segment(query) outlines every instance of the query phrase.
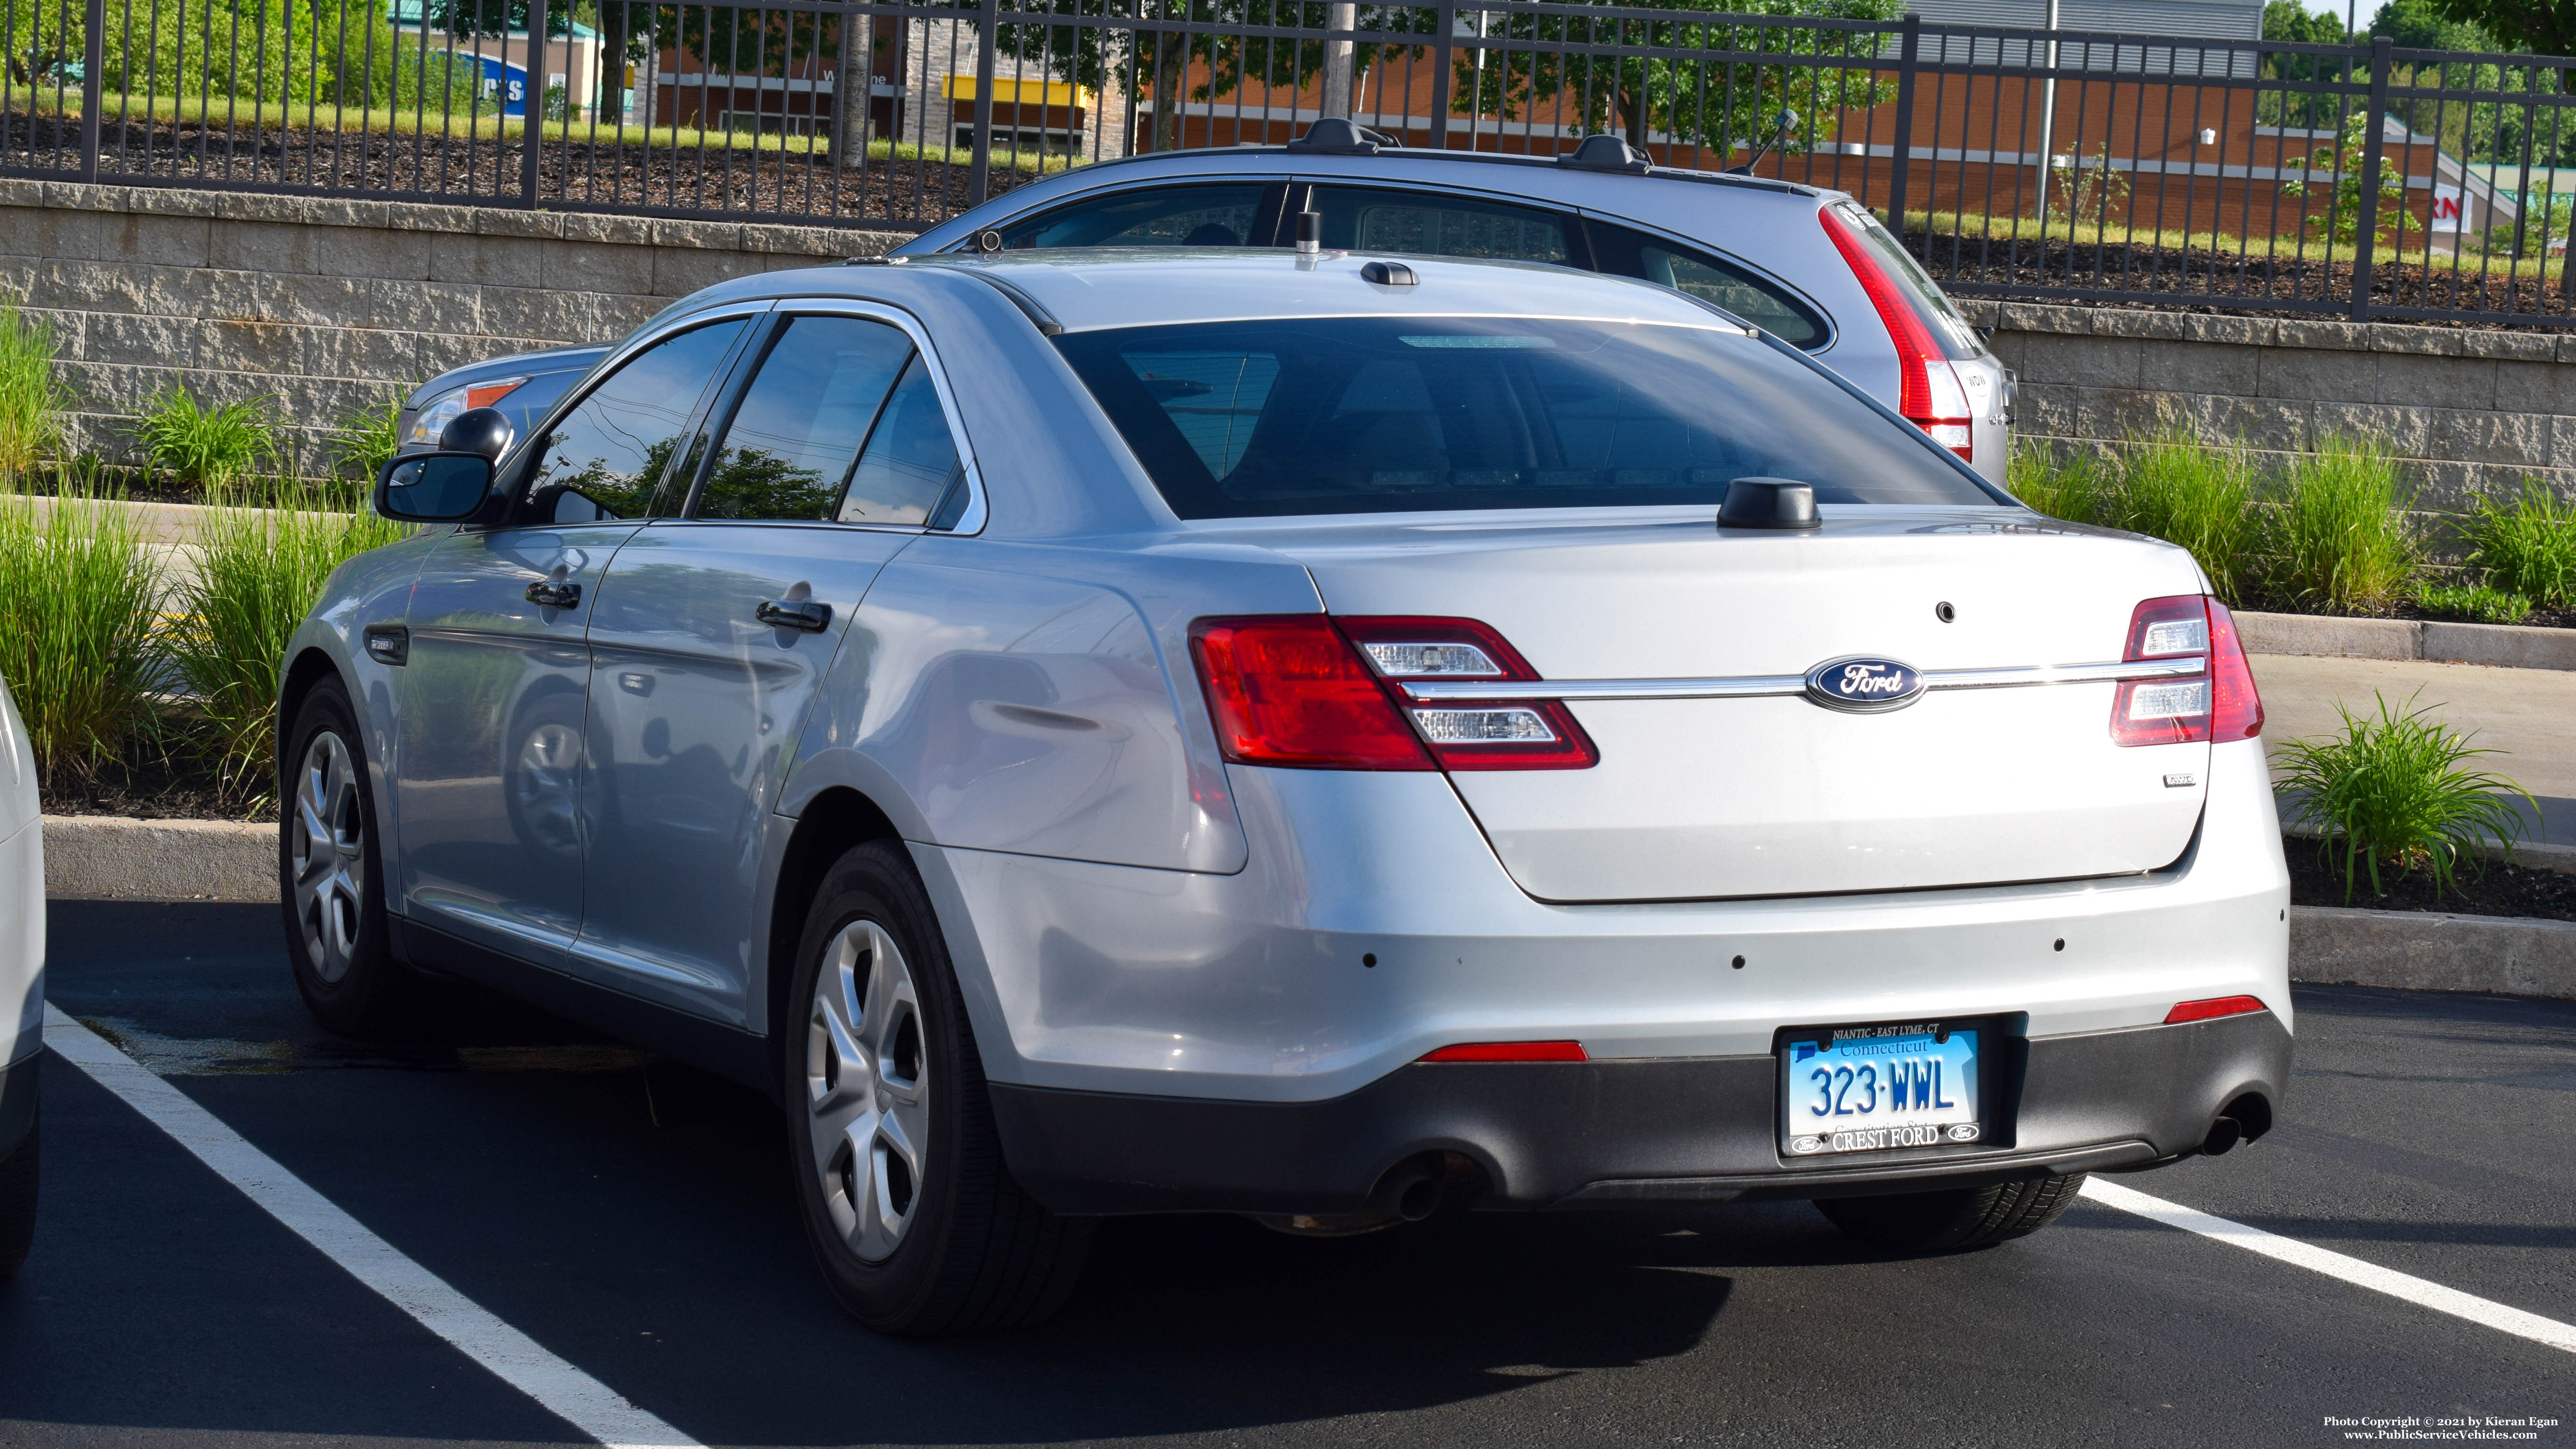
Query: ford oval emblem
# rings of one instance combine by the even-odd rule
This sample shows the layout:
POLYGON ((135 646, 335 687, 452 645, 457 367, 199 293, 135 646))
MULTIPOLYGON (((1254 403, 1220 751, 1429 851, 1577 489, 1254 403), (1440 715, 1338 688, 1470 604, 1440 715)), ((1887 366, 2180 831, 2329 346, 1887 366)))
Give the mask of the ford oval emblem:
POLYGON ((1855 712, 1880 712, 1903 708, 1918 699, 1925 688, 1921 674, 1912 667, 1895 661, 1868 657, 1848 657, 1818 665, 1805 676, 1805 693, 1812 701, 1829 708, 1855 712))

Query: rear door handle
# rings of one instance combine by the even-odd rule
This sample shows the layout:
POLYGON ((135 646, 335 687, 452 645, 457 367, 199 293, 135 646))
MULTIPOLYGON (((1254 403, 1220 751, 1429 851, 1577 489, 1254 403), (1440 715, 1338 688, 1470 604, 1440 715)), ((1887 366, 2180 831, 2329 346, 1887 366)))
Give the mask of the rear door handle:
POLYGON ((578 583, 559 583, 542 580, 528 585, 524 595, 529 602, 538 606, 570 610, 579 607, 582 590, 578 583))
POLYGON ((819 633, 828 628, 832 617, 832 609, 828 604, 809 600, 763 601, 755 609, 755 618, 762 624, 819 633))

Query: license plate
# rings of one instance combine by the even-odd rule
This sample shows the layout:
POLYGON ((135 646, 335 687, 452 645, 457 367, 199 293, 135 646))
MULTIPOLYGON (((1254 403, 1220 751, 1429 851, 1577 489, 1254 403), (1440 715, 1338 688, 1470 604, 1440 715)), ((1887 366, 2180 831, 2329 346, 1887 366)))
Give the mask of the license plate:
POLYGON ((1781 1133, 1784 1156, 1806 1157, 1976 1142, 1979 1138, 1979 1030, 1918 1025, 1836 1028, 1784 1042, 1780 1055, 1785 1110, 1781 1133))

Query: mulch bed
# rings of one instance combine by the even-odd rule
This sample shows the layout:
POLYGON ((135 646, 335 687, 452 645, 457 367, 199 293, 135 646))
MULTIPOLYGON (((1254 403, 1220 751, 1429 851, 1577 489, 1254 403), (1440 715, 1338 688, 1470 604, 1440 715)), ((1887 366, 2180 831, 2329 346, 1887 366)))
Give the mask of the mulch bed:
MULTIPOLYGON (((2526 616, 2515 623, 2517 627, 2576 628, 2576 608, 2556 608, 2536 607, 2526 616)), ((2391 612, 2391 617, 2442 622, 2472 622, 2426 612, 2409 600, 2398 604, 2391 612)))
MULTIPOLYGON (((2151 293, 2146 297, 2083 301, 2091 307, 2348 320, 2353 268, 2350 262, 2265 257, 2258 240, 2244 255, 2206 247, 2162 247, 2138 243, 2101 246, 1932 234, 1910 230, 1905 240, 1944 289, 2061 305, 2070 300, 2038 289, 2065 288, 2151 293), (2262 306, 2267 301, 2329 303, 2323 310, 2262 306)), ((2454 273, 2450 260, 2374 264, 2370 289, 2373 308, 2402 307, 2531 314, 2557 322, 2373 317, 2407 324, 2482 329, 2523 327, 2561 333, 2576 310, 2559 280, 2508 276, 2509 262, 2496 257, 2494 273, 2480 277, 2481 258, 2467 255, 2454 273)))
POLYGON ((274 823, 280 818, 273 799, 250 809, 254 798, 270 794, 274 784, 263 771, 227 790, 210 761, 188 753, 163 754, 138 745, 135 759, 106 762, 86 778, 60 769, 41 788, 42 809, 47 815, 112 816, 145 819, 214 819, 274 823))
MULTIPOLYGON (((828 155, 549 139, 540 147, 536 199, 540 206, 571 204, 644 212, 707 213, 820 225, 875 224, 897 229, 926 228, 969 208, 971 168, 942 161, 866 159, 837 174, 828 155)), ((111 120, 102 127, 101 182, 201 181, 209 185, 283 185, 342 195, 404 194, 405 198, 500 206, 521 205, 524 147, 515 139, 379 132, 111 120)), ((0 166, 78 170, 79 119, 8 116, 0 166)), ((1036 174, 997 163, 989 169, 988 195, 1037 179, 1036 174)))
POLYGON ((2347 899, 2340 867, 2328 865, 2317 840, 2284 836, 2284 846, 2292 881, 2292 904, 2414 912, 2431 912, 2576 921, 2576 875, 2475 859, 2463 861, 2451 889, 2436 895, 2429 873, 2420 871, 2398 875, 2382 867, 2381 884, 2386 894, 2373 895, 2366 871, 2360 874, 2351 899, 2347 899))

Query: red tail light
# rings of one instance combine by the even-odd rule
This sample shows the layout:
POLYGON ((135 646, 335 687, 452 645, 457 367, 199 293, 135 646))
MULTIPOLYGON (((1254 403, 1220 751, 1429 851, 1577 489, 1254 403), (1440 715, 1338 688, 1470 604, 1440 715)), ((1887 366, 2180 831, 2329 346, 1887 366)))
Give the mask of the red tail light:
POLYGON ((1407 693, 1406 682, 1491 685, 1538 680, 1538 676, 1498 633, 1478 621, 1449 618, 1288 616, 1201 619, 1192 630, 1193 652, 1225 755, 1232 762, 1306 768, 1400 770, 1479 770, 1585 768, 1597 762, 1597 751, 1562 702, 1524 699, 1419 700, 1407 693))
POLYGON ((2173 1007, 2165 1019, 2165 1024, 2177 1024, 2266 1011, 2266 1005, 2258 998, 2249 994, 2181 1003, 2173 1007))
POLYGON ((2121 682, 2116 692, 2110 733, 2120 746, 2239 740, 2259 735, 2264 717, 2251 671, 2231 615, 2224 605, 2203 595, 2148 599, 2134 609, 2123 661, 2198 658, 2203 666, 2198 673, 2170 678, 2121 682))
POLYGON ((1828 237, 1846 261, 1886 329, 1897 353, 1900 369, 1900 413, 1961 458, 1973 462, 1973 412, 1947 356, 1898 284, 1847 223, 1828 206, 1817 213, 1828 237))
POLYGON ((1523 699, 1425 700, 1413 698, 1405 684, 1467 683, 1486 686, 1541 678, 1493 628, 1472 619, 1371 615, 1336 620, 1401 703, 1416 729, 1444 768, 1463 771, 1587 768, 1598 762, 1597 750, 1561 701, 1523 699))
POLYGON ((1523 1042, 1457 1044, 1435 1050, 1418 1059, 1424 1063, 1499 1062, 1587 1062, 1589 1056, 1577 1041, 1533 1041, 1523 1042))
POLYGON ((1372 671, 1327 617, 1319 614, 1200 620, 1192 628, 1193 651, 1225 758, 1236 763, 1327 769, 1431 770, 1434 764, 1372 671))

